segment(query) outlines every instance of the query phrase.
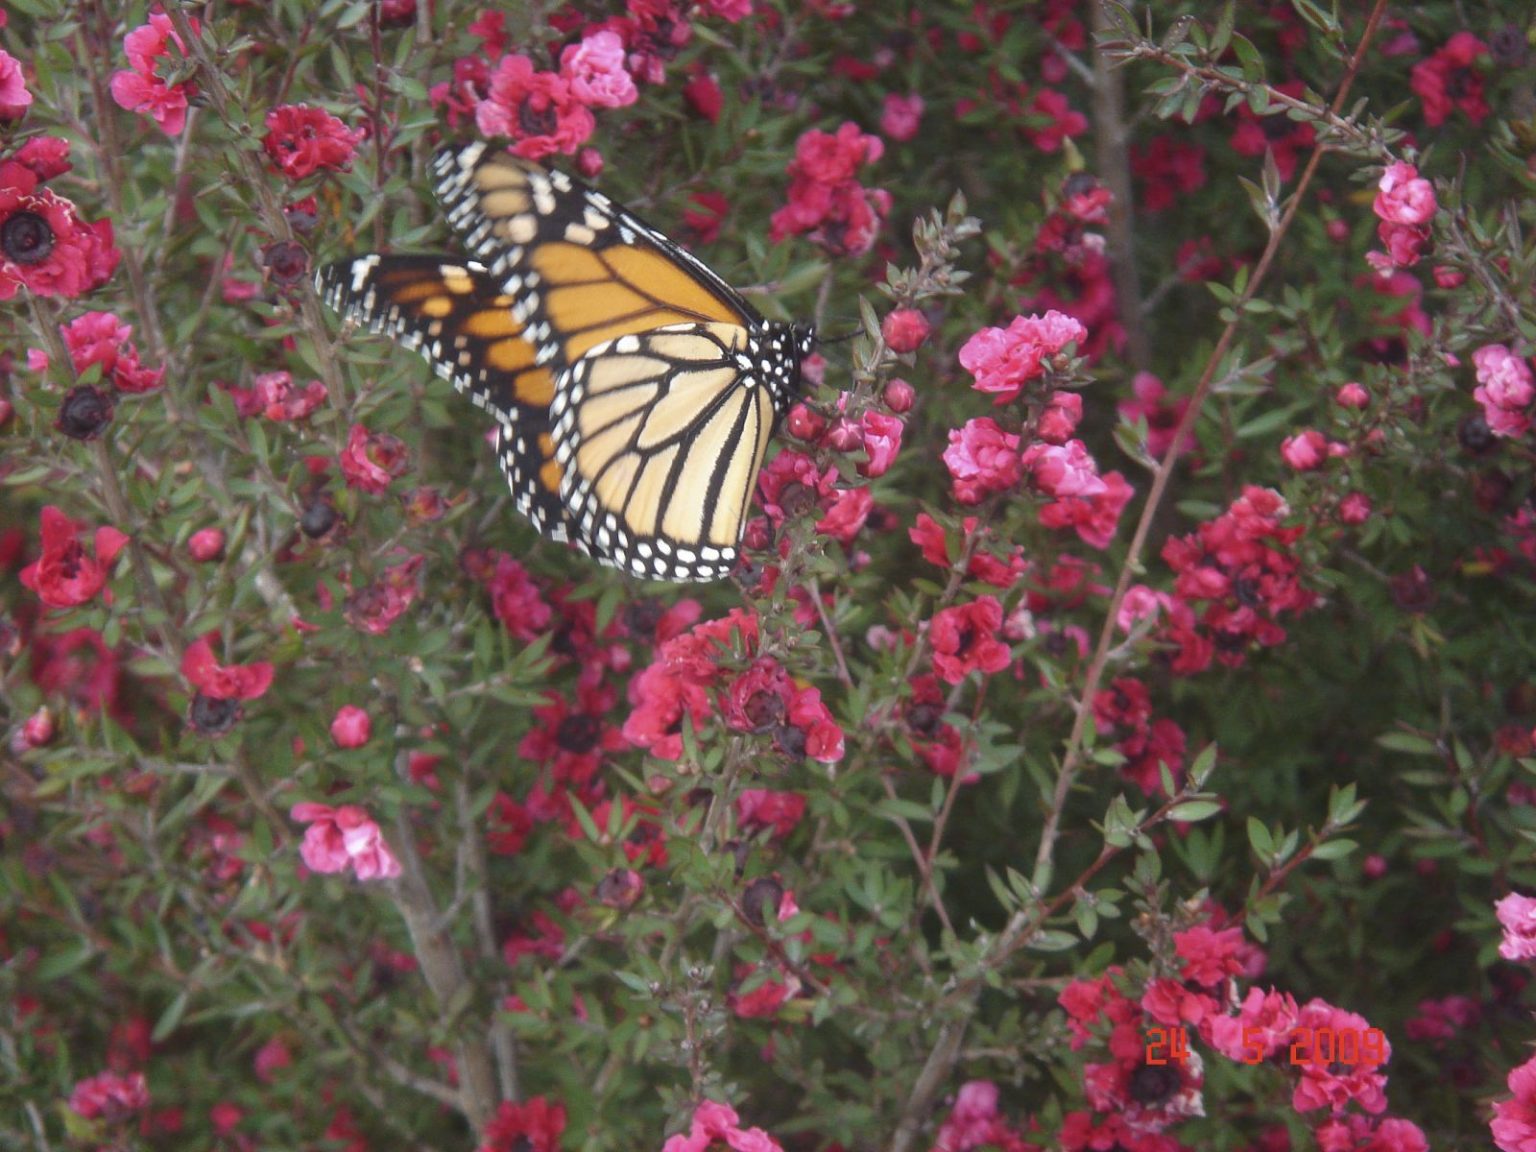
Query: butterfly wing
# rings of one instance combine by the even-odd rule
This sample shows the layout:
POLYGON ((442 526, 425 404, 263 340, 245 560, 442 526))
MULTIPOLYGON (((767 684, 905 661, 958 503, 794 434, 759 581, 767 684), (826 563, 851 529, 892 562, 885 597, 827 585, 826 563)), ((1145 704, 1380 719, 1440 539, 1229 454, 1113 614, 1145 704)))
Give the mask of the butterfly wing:
POLYGON ((722 323, 755 330, 763 325, 762 318, 739 294, 699 260, 604 195, 559 172, 546 170, 534 162, 476 143, 458 150, 444 149, 432 159, 437 191, 451 225, 516 303, 514 308, 539 352, 539 360, 568 366, 597 344, 624 336, 682 323, 722 323))
POLYGON ((608 198, 557 171, 476 144, 437 154, 432 166, 450 223, 508 296, 537 357, 556 373, 550 416, 561 490, 578 546, 598 560, 647 578, 686 581, 719 579, 734 566, 740 534, 774 423, 798 385, 801 346, 784 325, 770 324, 703 263, 608 198))
POLYGON ((560 496, 560 468, 555 462, 549 415, 555 384, 549 367, 536 363, 536 351, 513 312, 513 302, 481 265, 447 257, 373 254, 325 266, 317 275, 317 287, 326 303, 346 318, 422 354, 437 372, 498 420, 497 458, 509 484, 516 508, 542 533, 558 541, 569 539, 571 524, 560 496))
POLYGON ((598 559, 642 577, 682 582, 721 579, 735 566, 742 527, 777 414, 770 389, 754 379, 752 335, 741 326, 722 324, 681 324, 598 344, 584 355, 559 379, 550 412, 557 463, 562 472, 561 496, 573 521, 578 546, 598 559))

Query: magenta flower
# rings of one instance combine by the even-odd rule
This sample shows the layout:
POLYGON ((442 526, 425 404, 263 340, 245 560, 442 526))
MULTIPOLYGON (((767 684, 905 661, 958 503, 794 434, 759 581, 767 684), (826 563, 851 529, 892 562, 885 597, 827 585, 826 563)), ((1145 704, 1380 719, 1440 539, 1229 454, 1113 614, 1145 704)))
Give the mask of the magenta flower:
POLYGON ((697 1107, 688 1133, 673 1135, 665 1143, 661 1152, 705 1152, 719 1142, 736 1152, 783 1152, 782 1147, 769 1134, 758 1128, 740 1128, 738 1114, 728 1105, 706 1100, 697 1107))
POLYGON ((1069 344, 1080 344, 1087 339, 1087 330, 1078 320, 1051 309, 1043 315, 1017 316, 1006 329, 988 327, 974 334, 962 348, 959 357, 960 363, 976 377, 975 390, 993 394, 998 405, 1016 399, 1024 384, 1043 375, 1048 360, 1062 352, 1069 344))
POLYGON ((561 54, 561 73, 577 100, 591 107, 614 108, 632 105, 638 98, 638 92, 632 78, 625 67, 625 51, 623 41, 615 31, 602 30, 586 35, 580 43, 567 46, 561 54))
POLYGON ((33 101, 33 95, 26 89, 25 78, 21 64, 7 52, 0 50, 0 120, 16 120, 24 116, 33 101))
POLYGON ((378 826, 362 808, 350 805, 337 808, 317 803, 305 802, 294 805, 290 812, 291 819, 309 824, 300 850, 303 861, 313 871, 319 873, 337 873, 352 868, 359 880, 397 877, 401 871, 400 865, 388 848, 378 826))
POLYGON ((1498 951, 1505 959, 1515 961, 1536 958, 1536 900, 1516 893, 1510 893, 1495 904, 1495 912, 1505 933, 1498 951))
MULTIPOLYGON (((192 83, 169 85, 158 73, 159 62, 171 58, 170 44, 174 44, 180 56, 185 59, 185 47, 167 15, 162 12, 150 13, 148 23, 128 33, 123 43, 132 69, 115 72, 111 79, 110 88, 114 100, 124 109, 151 117, 167 135, 177 135, 184 129, 189 98, 197 93, 192 83)), ((199 28, 198 20, 190 18, 194 34, 199 28)))

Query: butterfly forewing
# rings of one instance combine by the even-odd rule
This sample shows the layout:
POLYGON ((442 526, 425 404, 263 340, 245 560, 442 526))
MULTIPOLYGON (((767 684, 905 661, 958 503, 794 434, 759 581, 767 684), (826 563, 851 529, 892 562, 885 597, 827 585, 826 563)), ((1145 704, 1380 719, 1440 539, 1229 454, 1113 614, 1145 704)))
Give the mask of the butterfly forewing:
POLYGON ((568 537, 566 510, 559 498, 559 468, 554 462, 548 411, 555 387, 549 366, 535 364, 535 349, 528 343, 506 297, 481 265, 444 256, 373 255, 324 266, 316 280, 324 301, 344 317, 422 354, 437 372, 498 419, 497 455, 518 509, 540 532, 560 541, 568 537))

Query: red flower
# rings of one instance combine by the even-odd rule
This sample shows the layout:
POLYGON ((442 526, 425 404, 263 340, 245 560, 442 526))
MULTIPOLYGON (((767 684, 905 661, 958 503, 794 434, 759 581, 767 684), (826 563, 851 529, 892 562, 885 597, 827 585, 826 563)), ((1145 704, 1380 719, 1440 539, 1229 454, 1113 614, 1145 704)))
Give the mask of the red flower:
POLYGON ((220 665, 213 656, 211 641, 215 634, 210 634, 189 645, 183 657, 181 671, 184 678, 204 696, 216 700, 252 700, 264 695, 274 681, 274 666, 268 662, 257 662, 247 665, 220 665))
POLYGON ((799 793, 774 791, 766 789, 746 789, 739 794, 736 801, 738 823, 743 831, 766 828, 775 839, 785 838, 792 832, 804 815, 807 803, 805 796, 799 793))
POLYGON ((545 693, 546 705, 534 710, 535 724, 518 745, 518 755, 546 767, 555 781, 580 792, 596 777, 606 754, 624 748, 626 743, 621 732, 604 718, 615 702, 613 690, 602 684, 578 684, 574 706, 556 691, 545 693))
POLYGON ((349 595, 345 607, 345 617, 352 626, 371 635, 383 635, 391 626, 414 602, 421 590, 420 572, 425 560, 418 554, 390 567, 375 582, 349 595))
POLYGON ((1483 77, 1477 65, 1488 57, 1488 47, 1471 32, 1462 31, 1457 33, 1430 58, 1415 65, 1410 76, 1410 89, 1421 99, 1426 124, 1436 128, 1448 119, 1454 109, 1460 109, 1474 124, 1482 122, 1491 112, 1483 96, 1484 88, 1483 77))
POLYGON ((712 123, 717 122, 723 108, 724 98, 718 82, 711 73, 696 70, 683 86, 683 96, 690 108, 697 114, 712 123))
POLYGON ((522 565, 504 553, 497 553, 495 567, 486 583, 496 617, 513 637, 525 641, 534 640, 547 629, 553 616, 552 609, 542 596, 540 588, 522 565))
POLYGON ((1118 470, 1102 475, 1103 489, 1090 496, 1075 496, 1059 497, 1056 502, 1040 509, 1039 520, 1042 525, 1053 528, 1073 527, 1082 541, 1097 549, 1107 549, 1118 527, 1120 515, 1134 493, 1134 489, 1118 470))
MULTIPOLYGON (((1279 104, 1272 104, 1268 115, 1261 116, 1253 112, 1245 103, 1237 108, 1238 125, 1230 139, 1230 147, 1241 156, 1262 157, 1267 151, 1273 154, 1277 169, 1283 181, 1292 179, 1300 153, 1310 150, 1315 141, 1315 131, 1312 125, 1286 119, 1279 104)), ((1276 85, 1277 92, 1294 98, 1304 98, 1305 85, 1299 81, 1289 81, 1276 85)))
POLYGON ((833 497, 828 512, 814 525, 817 532, 845 544, 850 544, 865 524, 874 506, 873 496, 869 489, 862 487, 837 490, 833 497))
POLYGON ((357 148, 365 134, 362 130, 350 130, 340 120, 321 109, 300 104, 281 106, 270 111, 266 118, 267 132, 262 141, 269 157, 281 172, 291 180, 300 180, 319 170, 344 171, 349 169, 357 148))
POLYGON ((17 156, 0 162, 0 300, 11 299, 22 286, 34 295, 76 297, 104 284, 112 275, 122 254, 112 244, 111 222, 83 223, 73 203, 40 186, 39 171, 17 156))
POLYGON ((855 123, 844 123, 834 135, 812 129, 798 139, 795 157, 786 169, 791 178, 787 204, 774 212, 771 222, 771 237, 776 241, 792 234, 807 234, 836 255, 857 255, 869 251, 891 205, 889 192, 862 188, 855 178, 859 164, 876 162, 884 150, 880 138, 863 134, 855 123))
POLYGON ((993 596, 983 596, 969 604, 940 610, 930 621, 928 637, 933 654, 934 672, 948 684, 957 684, 972 671, 994 673, 1007 667, 1011 659, 1009 647, 997 638, 1003 622, 1002 606, 993 596))
POLYGON ((409 464, 408 450, 398 438, 386 433, 370 433, 363 425, 354 424, 350 430, 347 443, 340 457, 340 466, 348 486, 372 493, 383 492, 393 480, 405 472, 409 464))
POLYGON ((487 814, 486 844, 490 851, 499 855, 515 855, 521 851, 533 826, 533 819, 525 806, 519 804, 503 792, 498 791, 494 796, 487 814))
POLYGON ((71 520, 51 504, 43 509, 41 515, 41 554, 38 560, 21 571, 20 578, 23 585, 36 591, 41 601, 49 607, 67 608, 85 604, 105 587, 113 562, 130 538, 111 526, 100 526, 93 535, 94 556, 86 551, 79 538, 84 526, 71 520))
POLYGON ((505 55, 490 78, 490 92, 475 108, 476 124, 484 135, 511 138, 515 154, 536 160, 557 152, 572 155, 595 131, 595 121, 589 109, 573 95, 569 82, 557 73, 536 71, 528 57, 518 54, 505 55))
POLYGON ((900 354, 909 353, 916 350, 927 338, 932 327, 922 312, 911 308, 899 308, 888 313, 881 323, 882 337, 892 350, 900 354))
POLYGON ((503 1102, 485 1128, 484 1139, 477 1152, 559 1152, 560 1138, 566 1124, 566 1113, 563 1104, 550 1102, 542 1096, 535 1096, 520 1104, 503 1102))

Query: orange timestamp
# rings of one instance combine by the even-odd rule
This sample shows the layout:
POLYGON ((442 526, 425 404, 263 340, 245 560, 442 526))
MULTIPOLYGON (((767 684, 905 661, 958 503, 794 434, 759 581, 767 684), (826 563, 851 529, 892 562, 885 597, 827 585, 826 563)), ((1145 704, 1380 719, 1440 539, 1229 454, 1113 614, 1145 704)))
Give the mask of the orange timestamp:
MULTIPOLYGON (((1292 1066, 1378 1065, 1387 1061, 1389 1051, 1385 1035, 1380 1029, 1328 1028, 1295 1027, 1291 1032, 1288 1063, 1292 1066)), ((1147 1029, 1145 1059, 1149 1067, 1186 1062, 1190 1056, 1188 1033, 1184 1027, 1155 1027, 1147 1029)), ((1268 1047, 1266 1043, 1267 1030, 1245 1026, 1242 1036, 1244 1064, 1255 1065, 1264 1061, 1268 1047)))

